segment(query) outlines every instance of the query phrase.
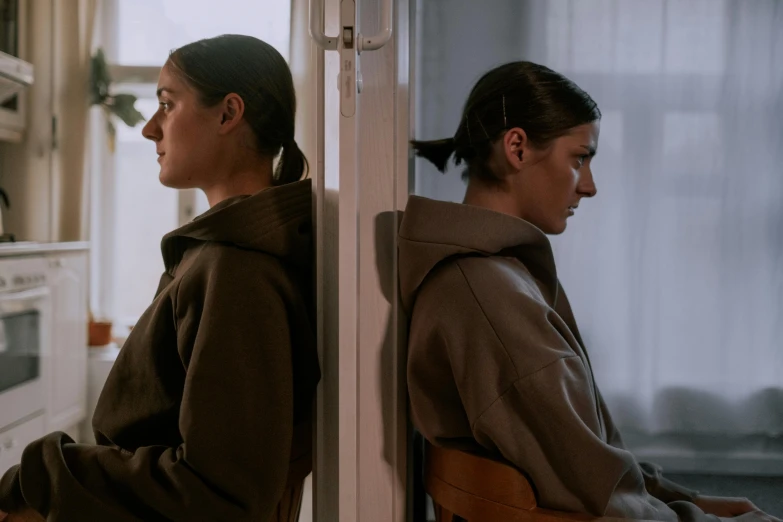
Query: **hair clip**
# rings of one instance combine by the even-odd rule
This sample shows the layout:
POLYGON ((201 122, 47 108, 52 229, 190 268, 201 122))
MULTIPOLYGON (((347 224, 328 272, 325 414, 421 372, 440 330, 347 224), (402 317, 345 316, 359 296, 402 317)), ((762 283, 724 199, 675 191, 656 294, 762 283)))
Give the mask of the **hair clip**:
POLYGON ((487 139, 488 139, 489 141, 490 137, 479 116, 477 114, 477 119, 479 123, 479 124, 484 132, 487 139))

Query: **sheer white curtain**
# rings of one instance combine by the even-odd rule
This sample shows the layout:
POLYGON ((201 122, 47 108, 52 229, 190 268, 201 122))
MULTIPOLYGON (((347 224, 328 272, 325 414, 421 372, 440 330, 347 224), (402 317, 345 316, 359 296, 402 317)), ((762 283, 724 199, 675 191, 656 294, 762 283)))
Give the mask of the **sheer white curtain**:
POLYGON ((89 236, 88 202, 89 194, 89 175, 86 152, 89 129, 89 91, 90 63, 98 0, 75 0, 66 4, 55 1, 54 28, 54 98, 53 103, 57 126, 57 146, 53 153, 52 163, 53 219, 53 239, 63 241, 86 240, 89 236))
MULTIPOLYGON (((599 190, 597 198, 582 203, 564 236, 553 239, 561 278, 571 299, 601 387, 621 427, 646 433, 783 434, 783 2, 771 0, 547 0, 527 1, 498 0, 485 2, 480 10, 462 1, 423 2, 417 134, 422 139, 445 137, 454 132, 467 91, 482 71, 509 60, 526 59, 542 63, 572 78, 595 98, 604 114, 594 172, 599 190)), ((441 199, 460 200, 465 191, 456 172, 440 178, 427 164, 417 161, 417 192, 441 199)))

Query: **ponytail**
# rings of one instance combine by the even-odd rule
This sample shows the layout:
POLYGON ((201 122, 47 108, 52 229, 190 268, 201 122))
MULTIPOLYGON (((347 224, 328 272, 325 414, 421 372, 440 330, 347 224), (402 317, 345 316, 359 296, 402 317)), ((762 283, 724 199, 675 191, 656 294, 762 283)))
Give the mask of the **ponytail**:
POLYGON ((274 173, 273 182, 275 186, 283 185, 301 180, 303 176, 309 174, 309 163, 293 139, 284 144, 281 156, 274 173))
POLYGON ((601 113, 593 99, 572 81, 546 67, 526 61, 517 61, 497 67, 484 74, 473 87, 464 105, 460 121, 453 138, 434 141, 415 141, 411 143, 417 155, 430 161, 443 173, 453 154, 455 164, 466 163, 468 177, 492 183, 504 183, 503 173, 494 173, 489 160, 492 154, 492 145, 510 129, 517 127, 523 129, 531 145, 543 150, 554 140, 566 134, 575 127, 600 120, 601 113))
POLYGON ((456 143, 453 137, 445 139, 428 141, 418 141, 414 140, 410 142, 417 156, 424 158, 433 163, 440 172, 445 173, 446 168, 449 160, 456 150, 456 143))

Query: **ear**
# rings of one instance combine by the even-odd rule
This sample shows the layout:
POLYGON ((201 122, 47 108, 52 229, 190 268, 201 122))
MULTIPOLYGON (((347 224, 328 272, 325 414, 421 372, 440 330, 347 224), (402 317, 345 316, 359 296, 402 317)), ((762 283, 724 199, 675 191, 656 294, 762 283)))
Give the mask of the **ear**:
POLYGON ((238 95, 234 93, 229 93, 223 100, 220 105, 221 110, 220 115, 221 119, 219 133, 226 134, 235 129, 241 122, 244 112, 245 107, 243 99, 238 95))
POLYGON ((518 127, 507 130, 503 137, 503 146, 506 159, 514 170, 521 170, 523 163, 529 160, 529 141, 524 130, 518 127))

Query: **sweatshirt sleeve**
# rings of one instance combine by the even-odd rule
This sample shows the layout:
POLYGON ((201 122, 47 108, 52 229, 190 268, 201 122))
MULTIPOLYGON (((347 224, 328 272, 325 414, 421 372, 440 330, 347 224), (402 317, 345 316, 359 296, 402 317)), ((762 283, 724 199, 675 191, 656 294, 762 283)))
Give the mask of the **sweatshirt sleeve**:
POLYGON ((269 519, 286 485, 293 425, 293 387, 289 325, 282 295, 263 275, 249 275, 247 263, 236 263, 193 275, 190 282, 181 282, 176 309, 180 355, 187 372, 179 416, 179 428, 183 442, 176 447, 158 446, 141 447, 133 452, 111 447, 76 444, 64 434, 54 433, 27 446, 20 466, 9 471, 0 483, 0 508, 6 511, 27 504, 45 516, 49 522, 159 521, 168 520, 256 521, 269 519))
MULTIPOLYGON (((687 488, 672 481, 663 476, 662 468, 656 464, 645 462, 639 462, 639 467, 644 478, 645 488, 649 494, 666 503, 681 501, 692 502, 698 495, 698 491, 687 488)), ((603 412, 606 423, 606 437, 609 443, 616 448, 627 449, 619 431, 613 422, 607 406, 599 390, 598 397, 599 409, 603 412)))
POLYGON ((540 506, 561 511, 588 513, 597 516, 659 520, 677 520, 677 515, 665 505, 647 494, 642 475, 631 453, 607 444, 591 428, 592 420, 579 415, 592 399, 583 388, 585 369, 577 356, 560 359, 538 371, 517 381, 482 414, 474 424, 474 435, 480 444, 498 450, 505 458, 528 474, 537 492, 540 506))
POLYGON ((649 494, 662 501, 667 503, 679 501, 684 501, 691 502, 698 496, 698 492, 680 485, 663 476, 663 472, 661 467, 655 464, 647 462, 640 462, 639 465, 645 481, 645 487, 649 494))
POLYGON ((536 489, 540 505, 550 509, 629 519, 701 521, 716 521, 716 517, 706 515, 690 502, 676 502, 686 499, 673 497, 658 498, 647 491, 648 478, 629 451, 605 443, 588 425, 592 423, 578 414, 586 399, 580 383, 584 368, 579 358, 575 356, 562 359, 518 381, 483 413, 474 425, 474 434, 479 443, 486 447, 495 448, 508 460, 527 473, 536 489))

